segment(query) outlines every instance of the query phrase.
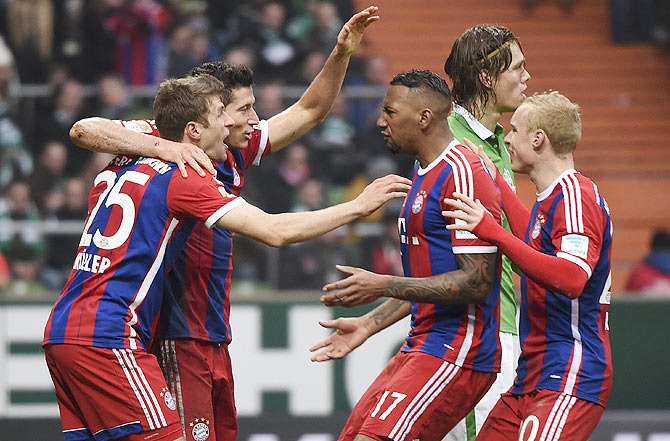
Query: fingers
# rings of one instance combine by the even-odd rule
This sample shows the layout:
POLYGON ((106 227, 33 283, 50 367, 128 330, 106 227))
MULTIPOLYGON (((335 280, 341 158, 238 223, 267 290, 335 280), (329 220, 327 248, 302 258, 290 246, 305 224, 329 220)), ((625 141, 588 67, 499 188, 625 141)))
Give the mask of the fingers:
POLYGON ((479 149, 482 146, 478 146, 468 139, 469 138, 463 137, 463 144, 470 149, 473 153, 477 154, 479 149))
POLYGON ((201 177, 205 177, 206 174, 196 160, 190 157, 187 160, 187 161, 190 167, 194 169, 201 177))
POLYGON ((182 178, 187 178, 188 176, 185 165, 184 161, 180 158, 176 163, 180 171, 182 178))
POLYGON ((322 340, 315 344, 311 347, 309 349, 310 352, 314 352, 320 349, 328 346, 332 344, 331 339, 330 337, 327 338, 323 340, 322 340))

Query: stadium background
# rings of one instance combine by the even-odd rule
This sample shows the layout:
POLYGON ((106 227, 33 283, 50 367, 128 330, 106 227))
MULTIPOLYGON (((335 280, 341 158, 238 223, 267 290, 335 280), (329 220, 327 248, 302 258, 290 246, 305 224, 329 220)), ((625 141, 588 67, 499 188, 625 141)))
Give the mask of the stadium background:
MULTIPOLYGON (((381 20, 366 33, 360 59, 356 59, 343 92, 350 105, 342 111, 342 121, 332 121, 306 144, 327 141, 343 150, 311 151, 313 175, 321 173, 322 203, 336 202, 357 188, 359 176, 368 177, 390 168, 407 175, 407 162, 384 163, 382 149, 359 157, 347 150, 361 140, 367 143, 366 128, 351 120, 383 95, 384 86, 365 76, 366 59, 385 59, 388 74, 411 68, 428 68, 443 75, 442 65, 454 39, 466 28, 479 23, 498 23, 511 28, 521 39, 532 78, 527 92, 557 89, 582 106, 583 137, 576 154, 576 167, 597 182, 611 209, 616 233, 613 252, 613 298, 610 318, 616 382, 610 405, 592 440, 635 441, 667 441, 670 437, 670 347, 670 301, 625 293, 626 281, 635 264, 645 257, 654 230, 670 227, 670 166, 667 134, 670 127, 670 76, 667 50, 649 42, 623 41, 610 8, 618 2, 605 0, 543 1, 445 0, 379 1, 381 20), (333 159, 333 152, 344 153, 348 161, 365 160, 380 166, 359 169, 359 174, 342 173, 348 164, 342 161, 319 168, 320 153, 333 159), (358 134, 339 144, 328 136, 352 125, 358 134)), ((315 303, 321 281, 337 276, 325 268, 334 260, 370 267, 373 263, 364 250, 383 240, 384 222, 390 216, 380 216, 344 229, 313 247, 291 255, 261 247, 237 237, 232 320, 235 338, 231 348, 236 375, 241 440, 265 441, 303 439, 324 441, 334 439, 351 405, 401 341, 407 325, 402 324, 353 353, 348 359, 325 365, 311 365, 306 348, 325 334, 316 324, 317 318, 355 314, 362 309, 329 311, 315 303), (286 262, 305 266, 310 252, 320 255, 310 286, 295 286, 285 279, 286 262)), ((2 291, 0 307, 0 440, 60 439, 55 400, 39 347, 44 320, 57 293, 52 290, 23 293, 7 288, 2 291)), ((12 83, 11 116, 23 135, 39 172, 39 102, 51 96, 50 84, 25 82, 12 83)), ((278 101, 285 106, 296 99, 305 86, 282 70, 279 84, 257 67, 259 107, 278 101)), ((2 221, 1 234, 8 235, 35 228, 45 235, 68 232, 77 236, 82 224, 40 216, 29 221, 2 221)), ((262 180, 273 177, 255 169, 248 180, 257 184, 245 190, 245 196, 264 207, 262 180)), ((156 88, 149 83, 127 87, 145 108, 156 88)), ((532 184, 520 176, 516 187, 528 206, 534 199, 532 184)), ((289 148, 262 168, 280 169, 289 148)), ((369 4, 356 0, 351 4, 335 2, 342 10, 363 8, 369 4)), ((85 80, 84 95, 94 102, 98 89, 85 80)), ((39 272, 44 270, 45 257, 32 254, 39 272)), ((288 208, 309 204, 295 196, 288 208)), ((248 1, 249 5, 261 7, 264 1, 248 1)), ((645 2, 632 2, 635 9, 645 2)), ((4 1, 3 13, 11 1, 4 1)))

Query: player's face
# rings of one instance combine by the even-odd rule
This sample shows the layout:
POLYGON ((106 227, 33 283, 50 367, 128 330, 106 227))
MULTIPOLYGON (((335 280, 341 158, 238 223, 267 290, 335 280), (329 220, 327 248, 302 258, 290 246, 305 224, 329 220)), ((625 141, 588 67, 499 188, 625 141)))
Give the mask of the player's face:
POLYGON ((512 60, 509 68, 500 74, 493 88, 495 96, 496 110, 501 113, 514 111, 520 106, 526 97, 523 92, 527 89, 526 82, 530 79, 530 75, 525 68, 525 58, 517 43, 512 43, 510 46, 512 56, 512 60))
POLYGON ((247 147, 255 125, 259 123, 259 119, 254 109, 255 99, 252 87, 241 87, 234 90, 231 102, 226 106, 225 110, 234 121, 234 125, 230 130, 230 134, 226 140, 226 144, 233 149, 243 149, 247 147))
POLYGON ((233 119, 225 112, 225 107, 219 98, 214 98, 210 104, 210 108, 208 116, 208 127, 200 126, 201 135, 200 142, 200 146, 210 158, 216 161, 225 161, 228 147, 224 141, 229 135, 234 123, 233 119))
POLYGON ((380 130, 388 149, 393 153, 397 153, 406 151, 411 141, 413 131, 412 129, 416 124, 416 112, 413 111, 413 107, 409 101, 408 96, 410 89, 401 85, 391 85, 388 89, 384 100, 382 104, 382 109, 377 121, 377 126, 380 130))
POLYGON ((528 105, 521 105, 514 113, 510 121, 510 129, 507 133, 504 140, 509 149, 511 160, 512 170, 516 173, 528 174, 533 165, 537 155, 533 148, 532 142, 534 133, 529 132, 528 116, 531 110, 528 105))

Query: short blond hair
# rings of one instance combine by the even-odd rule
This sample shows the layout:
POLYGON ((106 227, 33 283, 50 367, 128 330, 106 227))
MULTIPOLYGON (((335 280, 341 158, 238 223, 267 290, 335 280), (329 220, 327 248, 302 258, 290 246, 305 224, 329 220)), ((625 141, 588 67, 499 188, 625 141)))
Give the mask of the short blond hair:
POLYGON ((550 141, 555 153, 560 155, 570 153, 574 151, 581 137, 581 127, 580 109, 578 105, 572 102, 566 97, 556 91, 551 91, 540 94, 536 94, 526 99, 522 104, 532 107, 528 115, 528 123, 529 131, 534 131, 540 129, 544 130, 550 141))

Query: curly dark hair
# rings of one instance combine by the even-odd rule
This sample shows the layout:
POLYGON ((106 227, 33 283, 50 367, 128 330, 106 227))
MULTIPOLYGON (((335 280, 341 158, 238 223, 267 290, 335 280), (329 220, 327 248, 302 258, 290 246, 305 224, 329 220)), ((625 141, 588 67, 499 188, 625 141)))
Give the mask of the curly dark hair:
POLYGON ((234 65, 227 63, 219 61, 215 62, 208 62, 194 68, 189 72, 189 76, 210 75, 214 77, 223 83, 227 89, 234 90, 241 87, 249 87, 254 85, 253 71, 247 66, 242 64, 234 65))
POLYGON ((466 30, 460 35, 453 45, 444 67, 445 73, 453 80, 453 93, 455 102, 469 110, 475 117, 479 117, 491 98, 491 90, 482 83, 479 78, 479 73, 486 69, 494 85, 500 74, 509 68, 512 60, 510 45, 515 42, 521 50, 521 45, 517 37, 507 28, 495 25, 479 25, 466 30))

